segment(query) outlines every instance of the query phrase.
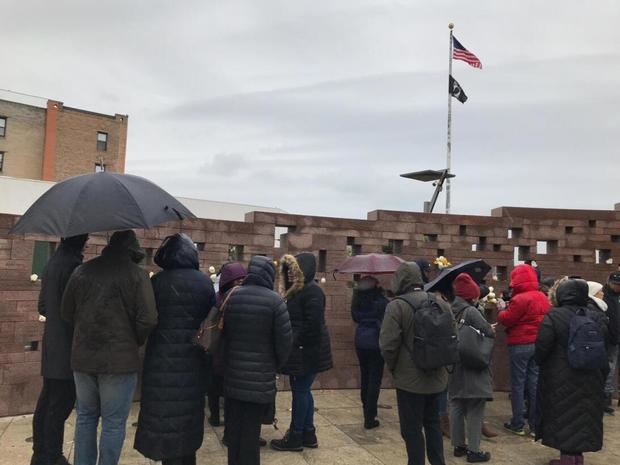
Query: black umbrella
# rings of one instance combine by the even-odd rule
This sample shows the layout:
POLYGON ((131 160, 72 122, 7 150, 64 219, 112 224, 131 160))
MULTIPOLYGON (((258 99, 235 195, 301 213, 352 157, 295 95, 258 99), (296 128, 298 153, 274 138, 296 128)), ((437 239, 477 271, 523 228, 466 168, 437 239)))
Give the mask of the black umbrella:
POLYGON ((72 177, 53 186, 38 199, 26 212, 11 231, 11 233, 36 233, 64 237, 94 232, 140 228, 147 229, 166 222, 196 217, 184 205, 154 183, 142 177, 124 174, 104 172, 72 177))
POLYGON ((486 262, 480 259, 476 259, 463 262, 454 266, 445 269, 432 281, 425 285, 425 291, 433 291, 450 289, 453 281, 460 273, 468 273, 477 283, 481 283, 491 268, 486 262))

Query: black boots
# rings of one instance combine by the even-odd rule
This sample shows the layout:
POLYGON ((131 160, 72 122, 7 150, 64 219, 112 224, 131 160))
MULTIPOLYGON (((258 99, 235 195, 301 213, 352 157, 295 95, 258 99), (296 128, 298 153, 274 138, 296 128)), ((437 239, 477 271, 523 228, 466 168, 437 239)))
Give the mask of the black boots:
POLYGON ((380 426, 380 422, 375 418, 375 419, 364 420, 364 428, 367 429, 371 429, 376 428, 380 426))
POLYGON ((302 444, 304 448, 318 448, 318 439, 316 435, 316 430, 313 429, 312 431, 306 431, 303 433, 302 440, 302 444))
POLYGON ((612 406, 612 394, 610 393, 606 393, 606 401, 605 405, 604 412, 609 415, 613 415, 615 411, 613 407, 612 406))
POLYGON ((275 439, 271 441, 271 446, 274 450, 281 451, 292 451, 299 452, 303 451, 303 435, 300 433, 296 433, 291 430, 288 430, 285 435, 282 439, 275 439))
POLYGON ((470 463, 478 463, 487 462, 491 459, 491 454, 488 452, 481 452, 483 451, 477 452, 467 451, 467 462, 470 463))

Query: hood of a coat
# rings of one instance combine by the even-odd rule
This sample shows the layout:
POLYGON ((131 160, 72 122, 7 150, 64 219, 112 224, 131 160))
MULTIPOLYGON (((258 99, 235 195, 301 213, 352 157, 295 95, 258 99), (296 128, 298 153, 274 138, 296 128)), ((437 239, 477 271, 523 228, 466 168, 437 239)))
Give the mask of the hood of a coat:
POLYGON ((198 251, 193 241, 187 235, 179 233, 166 237, 157 251, 153 261, 160 267, 165 270, 176 269, 199 269, 199 260, 198 251))
POLYGON ((295 258, 304 275, 304 282, 307 283, 314 280, 316 274, 317 264, 314 254, 307 252, 297 254, 295 258))
POLYGON ((123 231, 117 231, 110 237, 109 245, 104 248, 101 255, 126 255, 135 263, 139 263, 144 259, 145 254, 141 248, 134 231, 132 230, 127 230, 123 231))
POLYGON ((280 270, 281 274, 280 287, 280 293, 286 301, 292 298, 297 293, 302 290, 306 282, 304 274, 297 260, 297 258, 292 255, 288 254, 282 257, 280 270), (293 277, 292 282, 289 278, 289 270, 293 277))
POLYGON ((268 288, 273 290, 275 278, 275 268, 272 261, 269 258, 261 256, 253 256, 248 267, 248 272, 243 284, 246 285, 256 285, 268 288))
POLYGON ((401 264, 393 276, 391 283, 391 290, 396 295, 402 295, 414 291, 414 290, 423 288, 423 280, 421 271, 418 265, 413 262, 401 264))
POLYGON ((60 247, 67 250, 78 252, 81 254, 83 250, 85 245, 89 238, 89 234, 82 234, 82 235, 67 237, 61 239, 60 247))
POLYGON ((588 298, 588 286, 586 281, 581 279, 569 279, 559 285, 556 291, 556 300, 560 306, 587 306, 588 298))
POLYGON ((535 270, 530 265, 522 264, 515 267, 511 273, 510 287, 513 288, 513 296, 525 292, 538 290, 539 286, 538 277, 535 270))

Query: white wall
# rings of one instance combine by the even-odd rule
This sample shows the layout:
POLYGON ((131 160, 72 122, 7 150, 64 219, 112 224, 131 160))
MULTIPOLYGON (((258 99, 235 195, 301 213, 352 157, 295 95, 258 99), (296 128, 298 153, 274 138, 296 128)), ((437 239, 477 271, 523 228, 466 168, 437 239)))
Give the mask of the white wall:
MULTIPOLYGON (((8 214, 21 215, 45 192, 55 184, 53 182, 24 179, 0 176, 0 214, 8 214)), ((216 219, 234 221, 244 221, 245 214, 254 211, 286 213, 282 210, 277 208, 238 204, 232 203, 176 197, 199 218, 216 219)))

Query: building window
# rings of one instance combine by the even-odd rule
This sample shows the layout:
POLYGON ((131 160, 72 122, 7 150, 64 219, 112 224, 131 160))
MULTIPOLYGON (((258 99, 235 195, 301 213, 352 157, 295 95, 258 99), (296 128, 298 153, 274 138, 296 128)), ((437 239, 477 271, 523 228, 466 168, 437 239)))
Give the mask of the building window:
POLYGON ((0 137, 5 137, 6 133, 7 118, 5 117, 0 117, 0 137))
POLYGON ((95 163, 95 173, 105 172, 106 170, 106 165, 103 163, 95 163))
POLYGON ((97 135, 97 150, 100 151, 107 151, 107 146, 108 134, 103 132, 98 132, 97 135))
POLYGON ((4 171, 3 170, 4 156, 4 152, 0 152, 0 172, 4 171))

